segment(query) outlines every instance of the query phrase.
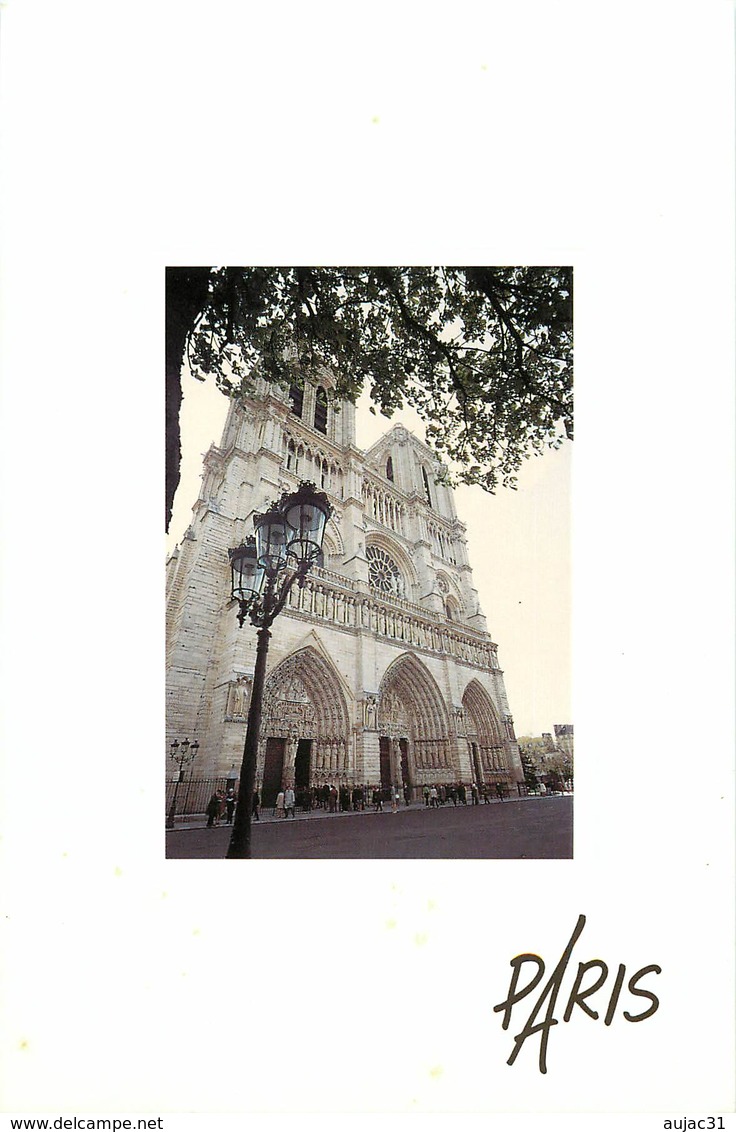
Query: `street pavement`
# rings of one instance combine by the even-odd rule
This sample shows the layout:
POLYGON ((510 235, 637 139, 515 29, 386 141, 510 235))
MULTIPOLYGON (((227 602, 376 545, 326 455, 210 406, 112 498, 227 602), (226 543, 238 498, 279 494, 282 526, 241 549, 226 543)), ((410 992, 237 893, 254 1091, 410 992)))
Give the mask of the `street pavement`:
MULTIPOLYGON (((293 818, 272 819, 270 813, 252 827, 252 858, 266 859, 568 859, 573 857, 573 797, 565 795, 523 798, 482 805, 447 805, 432 809, 422 805, 402 806, 395 814, 387 804, 382 812, 366 811, 329 814, 319 810, 293 818)), ((225 825, 206 829, 205 820, 166 832, 166 857, 181 859, 225 858, 232 827, 225 825)))

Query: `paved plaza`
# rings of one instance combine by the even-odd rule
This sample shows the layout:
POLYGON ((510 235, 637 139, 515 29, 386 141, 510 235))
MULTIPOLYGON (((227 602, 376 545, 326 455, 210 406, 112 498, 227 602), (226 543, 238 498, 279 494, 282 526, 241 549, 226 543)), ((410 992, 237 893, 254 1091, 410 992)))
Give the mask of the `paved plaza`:
MULTIPOLYGON (((573 857, 573 798, 568 795, 524 798, 482 805, 447 805, 433 809, 421 805, 403 806, 394 814, 387 803, 382 812, 367 811, 330 814, 320 810, 288 819, 270 819, 253 823, 252 858, 273 859, 568 859, 573 857)), ((232 827, 225 825, 206 829, 204 818, 199 824, 190 823, 187 827, 167 832, 166 851, 167 858, 225 858, 232 827)))

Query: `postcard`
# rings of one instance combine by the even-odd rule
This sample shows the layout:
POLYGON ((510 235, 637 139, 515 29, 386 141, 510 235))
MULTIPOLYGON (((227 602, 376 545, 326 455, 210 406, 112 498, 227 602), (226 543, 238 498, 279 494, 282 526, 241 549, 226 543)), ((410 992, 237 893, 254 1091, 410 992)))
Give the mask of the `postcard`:
MULTIPOLYGON (((556 1126, 730 1129, 734 1113, 733 478, 733 13, 719 3, 640 3, 607 10, 579 3, 426 5, 150 4, 142 11, 34 0, 3 8, 3 552, 3 1050, 0 1091, 4 1128, 280 1128, 297 1117, 344 1128, 385 1120, 521 1128, 556 1126), (182 371, 182 471, 189 479, 170 521, 165 494, 167 268, 426 268, 463 271, 565 268, 573 276, 575 438, 523 461, 514 487, 446 486, 434 442, 448 440, 468 361, 437 433, 407 416, 372 414, 369 387, 346 409, 317 367, 243 411, 188 359, 182 371), (243 787, 253 854, 230 854, 261 631, 270 632, 253 763, 260 813, 243 787), (278 618, 262 626, 269 583, 278 618)), ((531 393, 495 386, 503 412, 535 414, 531 393)), ((504 308, 509 341, 532 303, 518 291, 504 308)), ((400 345, 377 346, 371 370, 389 375, 400 345)))

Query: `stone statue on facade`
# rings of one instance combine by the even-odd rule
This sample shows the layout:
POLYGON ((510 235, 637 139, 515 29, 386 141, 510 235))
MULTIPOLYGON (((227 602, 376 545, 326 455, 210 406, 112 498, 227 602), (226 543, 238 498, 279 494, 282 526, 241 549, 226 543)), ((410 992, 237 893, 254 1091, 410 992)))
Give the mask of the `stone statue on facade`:
POLYGON ((364 725, 369 730, 376 730, 377 722, 377 702, 375 696, 371 695, 366 697, 364 708, 364 725))
POLYGON ((251 679, 247 676, 242 676, 229 683, 225 716, 226 720, 244 719, 247 714, 250 698, 251 679))

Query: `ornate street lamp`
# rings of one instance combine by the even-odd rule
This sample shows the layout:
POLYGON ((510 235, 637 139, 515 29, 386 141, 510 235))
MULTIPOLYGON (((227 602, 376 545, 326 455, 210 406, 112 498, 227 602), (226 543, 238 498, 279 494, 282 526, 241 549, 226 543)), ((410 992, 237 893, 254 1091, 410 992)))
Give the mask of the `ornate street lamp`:
POLYGON ((198 756, 199 745, 196 740, 191 745, 187 737, 180 743, 175 739, 171 745, 170 757, 179 767, 172 802, 167 818, 167 828, 173 829, 175 825, 177 795, 180 783, 184 781, 186 767, 198 756))
POLYGON ((241 628, 247 615, 258 630, 257 651, 240 778, 240 788, 227 858, 249 858, 251 854, 251 806, 254 789, 263 692, 271 625, 283 608, 295 581, 303 588, 308 573, 321 554, 326 524, 333 510, 326 496, 312 483, 303 481, 296 492, 283 494, 277 504, 264 513, 254 515, 255 537, 250 537, 239 547, 229 550, 233 599, 239 603, 238 621, 241 628))

